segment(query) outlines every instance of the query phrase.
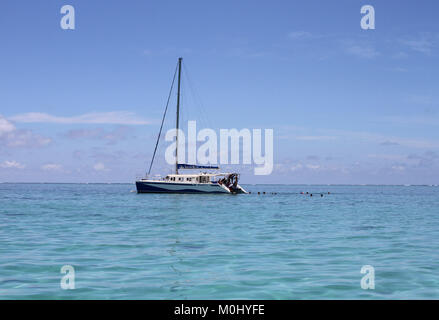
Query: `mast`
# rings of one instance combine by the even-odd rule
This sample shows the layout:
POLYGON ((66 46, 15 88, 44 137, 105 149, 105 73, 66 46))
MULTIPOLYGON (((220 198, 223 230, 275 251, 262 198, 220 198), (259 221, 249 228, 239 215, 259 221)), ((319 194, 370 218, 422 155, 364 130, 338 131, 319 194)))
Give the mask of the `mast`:
POLYGON ((178 85, 177 102, 176 121, 176 164, 175 171, 177 175, 178 173, 178 142, 179 122, 179 117, 180 99, 180 95, 181 75, 181 68, 182 58, 180 57, 178 61, 178 85))

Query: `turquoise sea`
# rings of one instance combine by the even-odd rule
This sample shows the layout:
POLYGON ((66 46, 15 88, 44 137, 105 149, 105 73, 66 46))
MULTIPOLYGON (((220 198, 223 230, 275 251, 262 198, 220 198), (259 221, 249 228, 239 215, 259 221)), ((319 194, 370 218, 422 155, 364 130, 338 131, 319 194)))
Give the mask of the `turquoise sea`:
POLYGON ((439 299, 439 186, 389 186, 245 185, 251 195, 184 195, 136 194, 134 184, 0 184, 0 299, 407 299, 439 299), (72 265, 75 271, 75 290, 63 290, 60 285, 62 265, 72 265), (375 271, 375 289, 363 290, 360 284, 362 278, 361 267, 371 265, 375 271), (299 192, 313 192, 313 197, 299 192))

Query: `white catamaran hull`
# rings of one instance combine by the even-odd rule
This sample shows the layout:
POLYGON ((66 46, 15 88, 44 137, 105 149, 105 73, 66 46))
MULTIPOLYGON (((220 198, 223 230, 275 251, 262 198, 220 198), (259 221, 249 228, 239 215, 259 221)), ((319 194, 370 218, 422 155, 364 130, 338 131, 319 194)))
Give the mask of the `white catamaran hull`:
MULTIPOLYGON (((226 187, 217 183, 175 183, 164 181, 142 180, 136 182, 137 193, 233 193, 226 187)), ((239 189, 243 191, 234 193, 246 193, 238 184, 239 189)))

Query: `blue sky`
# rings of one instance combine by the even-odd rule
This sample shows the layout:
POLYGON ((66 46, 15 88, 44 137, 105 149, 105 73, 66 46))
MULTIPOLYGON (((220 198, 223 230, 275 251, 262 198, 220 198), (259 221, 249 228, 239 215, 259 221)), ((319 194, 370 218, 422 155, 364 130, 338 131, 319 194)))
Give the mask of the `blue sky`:
MULTIPOLYGON (((2 1, 0 8, 0 182, 131 182, 146 171, 151 156, 177 58, 182 55, 197 98, 191 97, 191 86, 183 80, 183 121, 192 120, 213 128, 274 128, 275 168, 270 176, 253 176, 251 167, 241 167, 243 183, 437 184, 439 180, 439 63, 438 1, 220 1, 79 1, 75 0, 31 1, 2 1), (367 4, 375 6, 376 30, 360 29, 360 8, 367 4), (76 16, 76 30, 61 30, 61 6, 74 5, 76 16)), ((165 148, 161 147, 156 171, 166 173, 167 169, 162 163, 165 148)), ((172 126, 175 107, 173 103, 167 127, 172 126)))

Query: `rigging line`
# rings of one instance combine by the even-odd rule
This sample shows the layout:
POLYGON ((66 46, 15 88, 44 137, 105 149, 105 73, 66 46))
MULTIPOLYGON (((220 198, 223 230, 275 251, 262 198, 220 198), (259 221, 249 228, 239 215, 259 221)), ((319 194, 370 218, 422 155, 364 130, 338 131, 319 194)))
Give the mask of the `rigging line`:
POLYGON ((147 175, 149 175, 150 174, 154 159, 156 154, 157 148, 159 143, 162 130, 168 107, 170 100, 174 84, 177 72, 178 67, 178 63, 177 65, 174 74, 170 90, 167 101, 161 124, 157 140, 154 151, 151 161, 149 169, 147 175))
POLYGON ((187 81, 186 82, 188 83, 190 91, 189 92, 191 93, 192 97, 194 100, 194 104, 198 104, 198 105, 200 112, 203 112, 202 107, 201 109, 202 105, 201 100, 199 99, 194 89, 194 85, 193 85, 189 75, 189 73, 185 63, 183 65, 184 72, 185 70, 184 74, 183 74, 187 81))
POLYGON ((199 95, 195 89, 195 86, 189 74, 188 69, 186 66, 186 62, 182 64, 184 71, 185 71, 183 75, 184 75, 189 85, 190 93, 191 93, 195 103, 198 104, 199 110, 199 114, 204 121, 201 122, 205 122, 204 125, 209 128, 213 128, 212 124, 210 121, 206 111, 199 95))

